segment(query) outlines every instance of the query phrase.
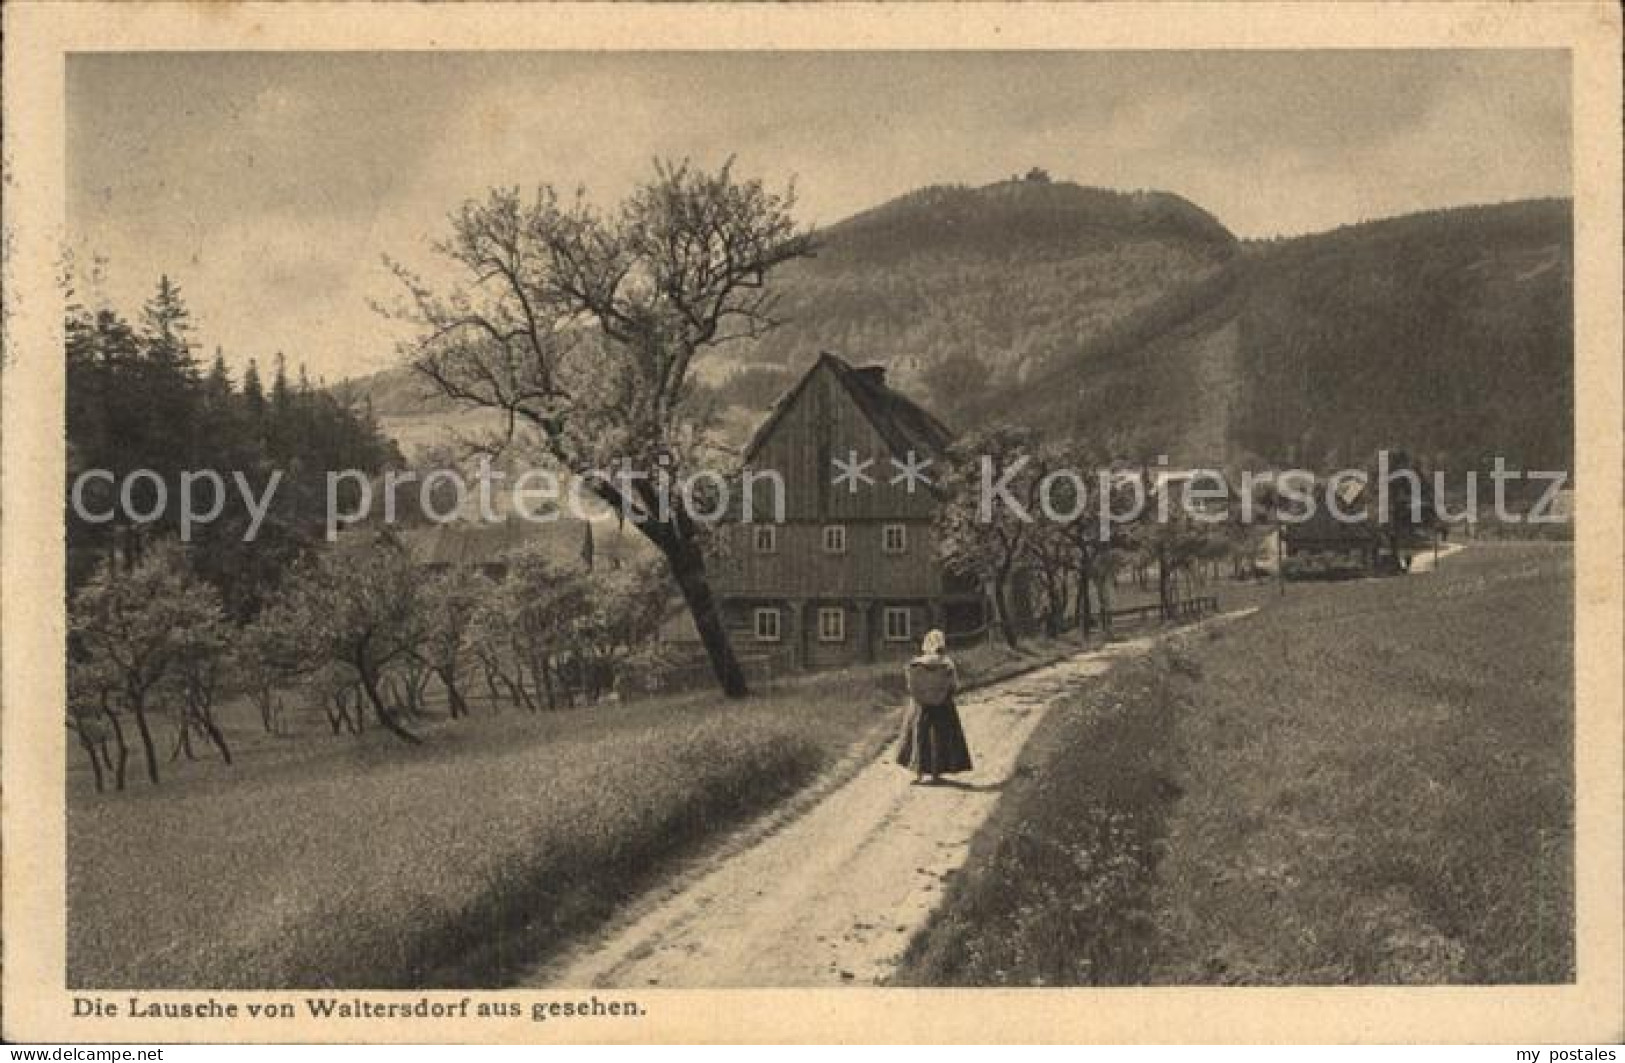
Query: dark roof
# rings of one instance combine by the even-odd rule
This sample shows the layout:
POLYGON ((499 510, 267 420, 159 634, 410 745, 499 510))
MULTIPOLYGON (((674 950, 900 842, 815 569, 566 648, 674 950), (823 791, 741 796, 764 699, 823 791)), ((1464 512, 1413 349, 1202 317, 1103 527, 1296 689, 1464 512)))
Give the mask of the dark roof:
POLYGON ((1358 511, 1354 519, 1346 521, 1337 518, 1322 498, 1306 520, 1296 522, 1283 520, 1281 527, 1286 542, 1299 544, 1313 542, 1369 543, 1376 538, 1377 530, 1370 518, 1362 511, 1358 511))
POLYGON ((922 456, 941 456, 952 442, 952 434, 945 425, 923 408, 885 383, 884 370, 856 369, 838 358, 825 353, 824 357, 847 386, 849 391, 897 455, 902 458, 910 449, 922 456))
POLYGON ((885 383, 883 366, 856 367, 825 351, 802 378, 780 398, 767 418, 754 434, 745 452, 745 460, 749 461, 769 436, 780 419, 821 366, 829 368, 898 458, 904 458, 911 451, 922 457, 941 457, 952 441, 952 433, 942 422, 922 407, 885 383))
MULTIPOLYGON (((490 566, 503 564, 510 554, 527 547, 539 547, 549 560, 563 568, 584 564, 585 520, 561 517, 550 521, 531 521, 510 516, 502 521, 457 520, 428 527, 407 529, 399 536, 416 563, 427 565, 455 565, 490 566)), ((650 552, 635 528, 617 529, 613 524, 601 523, 593 525, 593 548, 595 561, 628 561, 650 552)))

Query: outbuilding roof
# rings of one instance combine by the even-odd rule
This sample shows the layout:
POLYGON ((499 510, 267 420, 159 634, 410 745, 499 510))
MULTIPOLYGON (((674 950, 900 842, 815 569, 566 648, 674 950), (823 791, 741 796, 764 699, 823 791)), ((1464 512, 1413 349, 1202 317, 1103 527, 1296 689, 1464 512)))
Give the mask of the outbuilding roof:
MULTIPOLYGON (((416 563, 431 566, 498 566, 520 549, 540 549, 550 561, 564 569, 587 563, 587 520, 563 517, 547 521, 530 521, 511 515, 500 521, 460 520, 402 531, 400 538, 416 563)), ((605 522, 594 524, 591 549, 595 563, 638 560, 653 553, 635 529, 605 522)))

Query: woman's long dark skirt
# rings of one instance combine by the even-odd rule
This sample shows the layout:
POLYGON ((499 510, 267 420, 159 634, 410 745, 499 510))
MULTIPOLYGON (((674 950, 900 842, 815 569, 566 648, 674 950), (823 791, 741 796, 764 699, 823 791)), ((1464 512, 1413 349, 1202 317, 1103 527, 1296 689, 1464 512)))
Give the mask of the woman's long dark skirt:
POLYGON ((913 706, 905 721, 896 758, 898 763, 920 774, 933 775, 972 771, 972 762, 960 719, 954 704, 951 700, 941 705, 929 707, 913 706))

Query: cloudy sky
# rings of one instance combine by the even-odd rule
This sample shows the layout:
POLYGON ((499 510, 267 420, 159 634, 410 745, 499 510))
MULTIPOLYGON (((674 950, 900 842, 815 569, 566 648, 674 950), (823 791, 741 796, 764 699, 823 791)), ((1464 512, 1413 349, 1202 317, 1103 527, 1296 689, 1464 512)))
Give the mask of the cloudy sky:
POLYGON ((798 184, 802 219, 827 224, 927 183, 989 183, 1036 165, 1085 185, 1172 190, 1205 207, 1241 237, 1296 234, 1425 208, 1570 193, 1568 63, 1563 52, 1276 53, 636 54, 629 53, 75 55, 68 65, 68 224, 77 259, 103 258, 105 279, 91 297, 133 311, 163 271, 182 284, 206 347, 223 346, 234 365, 281 350, 328 380, 372 371, 391 362, 394 333, 367 305, 394 294, 381 255, 423 264, 449 210, 493 184, 581 186, 608 204, 649 171, 650 158, 688 156, 711 165, 734 153, 740 172, 798 184))

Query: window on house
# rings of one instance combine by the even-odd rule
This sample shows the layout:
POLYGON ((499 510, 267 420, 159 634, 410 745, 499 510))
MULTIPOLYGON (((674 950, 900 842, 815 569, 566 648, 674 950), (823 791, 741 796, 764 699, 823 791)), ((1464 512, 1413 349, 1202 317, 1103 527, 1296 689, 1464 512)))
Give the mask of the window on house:
POLYGON ((842 525, 828 525, 823 528, 823 548, 826 553, 846 553, 846 527, 842 525))
POLYGON ((884 524, 882 528, 882 548, 884 553, 891 554, 901 554, 907 551, 907 530, 904 524, 884 524))
POLYGON ((818 615, 818 628, 820 641, 831 642, 845 641, 845 611, 841 608, 820 608, 818 615))
POLYGON ((908 641, 911 637, 911 610, 906 607, 886 607, 883 614, 883 624, 884 636, 887 641, 908 641))
POLYGON ((759 608, 754 611, 754 628, 755 638, 759 641, 771 641, 775 642, 780 640, 780 612, 774 608, 759 608))
POLYGON ((775 553, 777 546, 777 525, 754 525, 754 548, 756 553, 775 553))

